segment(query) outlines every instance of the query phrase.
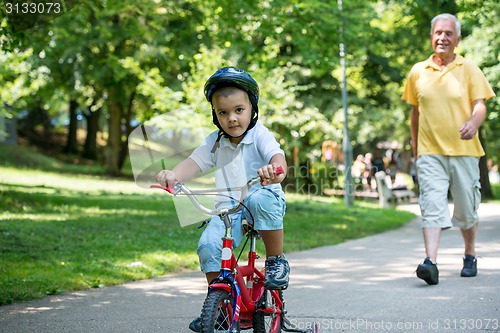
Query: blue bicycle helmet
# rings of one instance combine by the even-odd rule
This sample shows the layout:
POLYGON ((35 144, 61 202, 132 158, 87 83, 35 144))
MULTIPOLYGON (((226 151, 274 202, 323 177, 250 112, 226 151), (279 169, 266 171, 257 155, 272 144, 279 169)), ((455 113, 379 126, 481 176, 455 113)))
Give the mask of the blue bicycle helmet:
MULTIPOLYGON (((214 92, 219 89, 225 87, 235 87, 246 91, 252 106, 252 119, 245 133, 249 130, 254 127, 258 119, 258 109, 259 87, 256 81, 252 78, 250 74, 243 70, 233 67, 225 67, 216 71, 207 81, 204 87, 204 93, 208 102, 212 103, 212 97, 214 92)), ((213 122, 219 129, 219 138, 217 142, 220 140, 220 136, 231 137, 226 133, 224 132, 219 123, 213 108, 212 109, 213 122)))

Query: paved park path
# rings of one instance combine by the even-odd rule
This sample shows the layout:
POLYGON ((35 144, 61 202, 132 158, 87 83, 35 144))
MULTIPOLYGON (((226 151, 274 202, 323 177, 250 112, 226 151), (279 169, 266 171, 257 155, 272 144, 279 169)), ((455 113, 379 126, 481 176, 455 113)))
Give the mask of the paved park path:
MULTIPOLYGON (((321 332, 500 332, 500 204, 482 204, 479 212, 481 220, 478 238, 478 276, 474 278, 461 278, 463 245, 459 230, 454 228, 443 233, 438 259, 441 283, 430 287, 414 275, 417 264, 423 260, 424 252, 418 218, 399 229, 337 245, 288 254, 292 269, 291 286, 285 293, 289 320, 303 329, 313 321, 318 323, 321 332)), ((199 272, 190 272, 117 286, 53 296, 40 300, 0 307, 0 332, 15 333, 109 332, 113 333, 160 332, 174 333, 189 332, 188 324, 199 312, 207 289, 199 272)), ((398 207, 419 213, 416 203, 398 207)))

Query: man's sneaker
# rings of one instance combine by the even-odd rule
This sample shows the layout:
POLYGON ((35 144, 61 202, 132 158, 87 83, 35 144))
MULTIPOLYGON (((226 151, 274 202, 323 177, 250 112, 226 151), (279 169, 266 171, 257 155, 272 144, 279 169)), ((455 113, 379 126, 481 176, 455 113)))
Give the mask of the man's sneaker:
POLYGON ((417 273, 417 277, 424 280, 427 284, 432 285, 438 284, 439 278, 439 272, 436 264, 431 261, 430 258, 426 258, 423 263, 418 265, 416 272, 417 273))
POLYGON ((195 319, 189 324, 189 328, 193 331, 196 332, 201 332, 201 317, 199 317, 195 319))
POLYGON ((271 256, 266 260, 265 265, 266 268, 265 273, 264 285, 266 289, 273 290, 285 290, 288 286, 290 269, 288 261, 284 257, 278 256, 271 256))
POLYGON ((463 258, 463 268, 461 272, 461 276, 464 277, 473 277, 477 275, 477 261, 476 257, 466 254, 463 258))

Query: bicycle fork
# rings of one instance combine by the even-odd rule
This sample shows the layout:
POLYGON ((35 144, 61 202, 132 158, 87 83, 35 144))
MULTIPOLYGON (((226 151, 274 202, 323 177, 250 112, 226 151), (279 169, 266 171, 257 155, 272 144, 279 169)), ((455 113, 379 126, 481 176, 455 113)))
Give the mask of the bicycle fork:
POLYGON ((210 291, 217 290, 223 290, 234 296, 234 306, 231 327, 231 332, 237 332, 237 326, 240 314, 242 302, 240 289, 233 276, 232 267, 235 267, 233 252, 233 243, 234 239, 232 236, 231 218, 226 213, 221 216, 226 228, 225 234, 222 239, 223 243, 222 245, 221 268, 221 272, 218 277, 219 283, 212 283, 210 286, 210 291))

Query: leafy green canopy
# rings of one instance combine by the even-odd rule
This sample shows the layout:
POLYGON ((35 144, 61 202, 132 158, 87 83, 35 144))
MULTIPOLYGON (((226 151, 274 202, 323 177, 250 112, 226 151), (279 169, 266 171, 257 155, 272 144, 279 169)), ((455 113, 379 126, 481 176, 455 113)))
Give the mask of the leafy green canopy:
MULTIPOLYGON (((379 141, 396 140, 403 143, 409 141, 408 106, 400 101, 402 85, 412 64, 427 57, 431 51, 428 36, 431 18, 441 12, 457 13, 463 21, 464 39, 461 51, 480 65, 491 82, 498 86, 498 9, 495 1, 367 0, 343 1, 341 11, 338 1, 306 0, 261 0, 257 1, 203 0, 157 0, 142 2, 127 0, 92 0, 80 2, 60 17, 31 29, 15 32, 15 24, 9 16, 2 17, 0 27, 1 58, 0 67, 0 113, 12 116, 28 111, 45 112, 52 120, 66 114, 68 101, 77 101, 80 110, 91 112, 102 110, 106 119, 101 126, 109 132, 106 164, 111 173, 119 173, 121 166, 120 158, 126 138, 120 129, 124 124, 129 132, 134 121, 143 121, 161 113, 183 108, 205 115, 207 128, 211 128, 210 107, 203 98, 202 89, 205 79, 221 66, 234 65, 247 69, 258 79, 262 89, 262 120, 274 130, 289 154, 294 147, 298 147, 301 161, 318 154, 321 142, 326 139, 341 141, 343 122, 339 44, 345 44, 348 83, 349 125, 355 153, 371 150, 379 141)), ((490 113, 485 130, 487 148, 492 157, 498 156, 498 139, 495 135, 498 125, 498 98, 488 103, 490 113)))

